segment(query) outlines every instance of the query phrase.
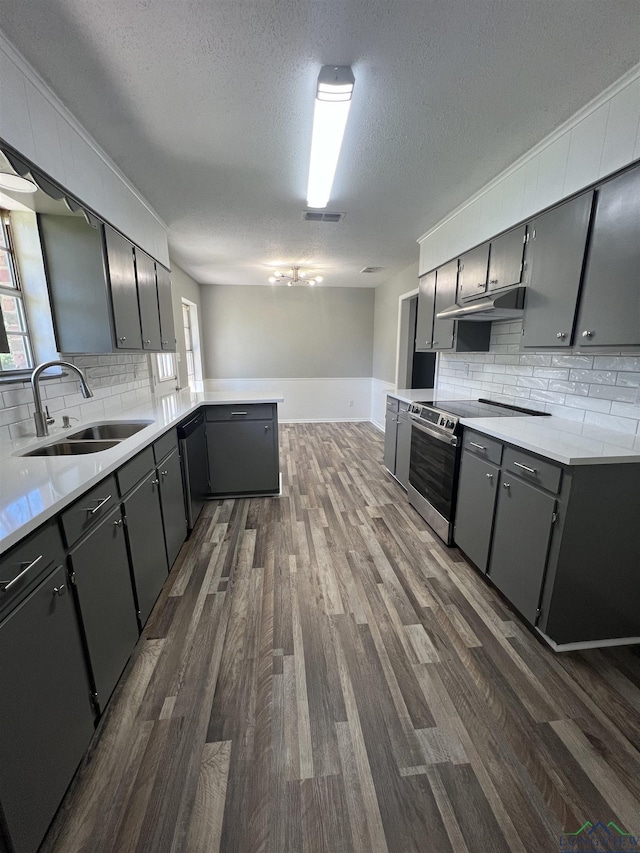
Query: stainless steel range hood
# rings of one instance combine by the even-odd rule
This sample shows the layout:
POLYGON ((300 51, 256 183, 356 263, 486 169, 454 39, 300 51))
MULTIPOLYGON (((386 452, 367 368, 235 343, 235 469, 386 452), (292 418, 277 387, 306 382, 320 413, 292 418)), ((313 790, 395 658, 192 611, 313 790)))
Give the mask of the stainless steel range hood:
POLYGON ((462 319, 467 321, 490 322, 494 320, 512 319, 516 320, 522 318, 526 288, 521 286, 500 294, 483 297, 461 306, 456 304, 438 313, 437 318, 442 319, 462 319))

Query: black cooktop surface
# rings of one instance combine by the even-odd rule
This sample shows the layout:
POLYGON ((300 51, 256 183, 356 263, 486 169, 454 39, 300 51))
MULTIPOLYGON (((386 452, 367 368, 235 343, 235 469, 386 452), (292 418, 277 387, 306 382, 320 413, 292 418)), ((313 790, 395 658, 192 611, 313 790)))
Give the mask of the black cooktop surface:
POLYGON ((433 408, 456 416, 460 418, 498 417, 549 416, 551 414, 524 407, 492 401, 481 397, 477 400, 452 401, 444 399, 440 399, 419 404, 433 408))

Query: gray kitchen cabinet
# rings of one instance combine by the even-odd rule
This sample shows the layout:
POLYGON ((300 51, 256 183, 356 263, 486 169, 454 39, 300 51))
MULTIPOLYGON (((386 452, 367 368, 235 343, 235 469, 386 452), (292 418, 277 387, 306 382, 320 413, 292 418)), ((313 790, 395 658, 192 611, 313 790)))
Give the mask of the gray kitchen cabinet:
POLYGON ((185 499, 179 454, 176 447, 161 463, 156 471, 160 486, 160 498, 164 531, 164 539, 169 570, 173 564, 187 535, 187 524, 185 506, 185 499))
POLYGON ((141 627, 145 624, 168 574, 168 567, 159 490, 160 480, 155 469, 122 501, 138 614, 141 627))
POLYGON ((617 346, 640 345, 640 165, 605 183, 597 189, 594 217, 582 291, 576 333, 576 343, 582 346, 617 346))
POLYGON ((0 624, 0 806, 11 848, 16 853, 34 853, 38 848, 93 735, 94 719, 90 698, 91 692, 83 651, 80 632, 64 566, 61 565, 45 578, 0 624))
POLYGON ((488 279, 488 292, 520 284, 522 278, 525 243, 527 229, 527 225, 521 225, 492 240, 490 247, 488 279))
POLYGON ((486 573, 487 569, 497 491, 500 475, 500 468, 470 452, 464 451, 462 457, 458 485, 458 491, 454 529, 454 541, 482 572, 486 573))
POLYGON ((399 401, 391 396, 387 396, 386 412, 385 417, 385 428, 384 451, 383 461, 385 466, 391 473, 395 475, 396 465, 396 451, 398 424, 398 415, 399 401))
POLYGON ((93 530, 70 551, 69 558, 72 571, 72 583, 76 591, 99 710, 104 710, 139 636, 123 519, 119 505, 115 510, 102 519, 93 530))
POLYGON ((408 489, 410 460, 411 440, 411 424, 408 412, 406 408, 398 412, 396 451, 395 476, 402 486, 406 489, 408 489))
POLYGON ((133 245, 125 238, 109 226, 104 225, 104 236, 107 273, 111 296, 114 325, 115 346, 119 349, 128 349, 141 350, 142 341, 133 245))
POLYGON ((485 352, 489 350, 490 332, 490 324, 465 321, 457 321, 435 318, 436 313, 454 305, 456 298, 457 260, 421 277, 419 285, 415 346, 415 352, 447 351, 451 350, 457 352, 485 352))
POLYGON ((156 272, 157 290, 161 337, 161 347, 163 351, 175 351, 176 347, 176 342, 173 309, 170 271, 156 262, 156 272))
POLYGON ((232 495, 277 494, 279 490, 279 464, 276 404, 250 404, 235 406, 213 406, 206 409, 206 432, 209 474, 209 493, 215 496, 232 495))
POLYGON ((531 624, 536 624, 556 508, 556 498, 503 471, 500 481, 488 575, 491 580, 531 624))
POLYGON ((435 303, 436 272, 432 271, 421 277, 419 281, 419 290, 416 329, 415 352, 431 351, 433 342, 433 330, 435 303))
POLYGON ((526 278, 527 287, 522 341, 523 347, 567 347, 572 345, 575 319, 594 195, 591 191, 553 209, 530 222, 526 278))
POLYGON ((155 262, 145 253, 136 248, 135 253, 135 266, 143 350, 158 351, 162 349, 161 340, 160 321, 158 299, 158 290, 156 280, 155 262))
POLYGON ((458 302, 464 301, 484 295, 487 288, 489 254, 490 244, 486 243, 466 253, 460 257, 459 262, 458 302))

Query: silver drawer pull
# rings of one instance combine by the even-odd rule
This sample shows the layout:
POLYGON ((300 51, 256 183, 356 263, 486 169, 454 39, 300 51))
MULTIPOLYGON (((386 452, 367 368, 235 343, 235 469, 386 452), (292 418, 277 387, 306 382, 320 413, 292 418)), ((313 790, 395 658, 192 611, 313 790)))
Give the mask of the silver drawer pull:
POLYGON ((114 527, 121 527, 123 524, 123 519, 121 518, 113 522, 114 527))
POLYGON ((503 486, 505 489, 509 489, 510 487, 510 483, 504 482, 503 481, 503 486))
POLYGON ((537 469, 529 467, 521 463, 517 462, 513 462, 514 467, 517 467, 526 471, 529 473, 533 474, 537 474, 537 469))
POLYGON ((58 587, 54 587, 53 590, 53 595, 63 596, 65 594, 65 590, 66 588, 64 584, 62 584, 58 587))
POLYGON ((152 486, 153 485, 158 485, 160 481, 156 478, 151 481, 152 486))
POLYGON ((165 471, 161 471, 161 476, 164 477, 168 476, 168 470, 163 470, 165 471))
POLYGON ((471 441, 470 440, 469 445, 469 446, 474 447, 480 450, 484 451, 487 449, 486 446, 483 446, 471 441))
POLYGON ((488 480, 492 480, 494 476, 492 473, 488 473, 487 472, 486 477, 488 480))
MULTIPOLYGON (((19 574, 10 581, 0 581, 0 592, 4 593, 10 590, 11 587, 16 583, 32 568, 42 559, 43 555, 41 555, 32 561, 27 563, 26 565, 19 574)), ((23 561, 20 565, 25 565, 23 561)))
POLYGON ((245 411, 240 411, 238 412, 233 412, 232 411, 231 416, 245 416, 249 413, 245 411))
POLYGON ((94 508, 84 508, 85 511, 91 515, 95 514, 97 512, 110 500, 112 496, 108 495, 105 499, 95 499, 99 501, 98 505, 94 508))

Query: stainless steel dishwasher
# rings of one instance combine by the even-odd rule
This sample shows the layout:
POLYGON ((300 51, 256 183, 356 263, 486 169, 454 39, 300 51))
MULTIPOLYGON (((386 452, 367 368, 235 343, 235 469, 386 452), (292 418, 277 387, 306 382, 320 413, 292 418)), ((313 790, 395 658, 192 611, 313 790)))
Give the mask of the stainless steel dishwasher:
POLYGON ((182 472, 184 487, 188 527, 189 533, 193 529, 207 497, 209 489, 209 485, 206 438, 205 431, 205 418, 203 412, 198 412, 177 426, 182 466, 182 472))

